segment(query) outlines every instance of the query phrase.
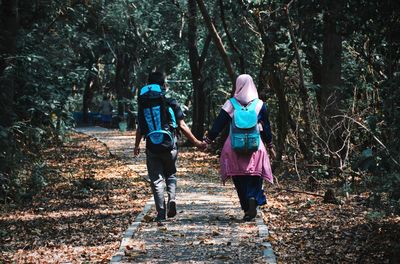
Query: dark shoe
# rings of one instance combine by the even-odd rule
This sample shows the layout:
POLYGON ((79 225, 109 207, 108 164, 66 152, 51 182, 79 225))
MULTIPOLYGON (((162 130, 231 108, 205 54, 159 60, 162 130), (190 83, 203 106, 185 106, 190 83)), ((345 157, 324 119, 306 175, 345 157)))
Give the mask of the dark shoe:
POLYGON ((170 201, 168 204, 168 212, 167 214, 168 218, 172 218, 172 217, 176 216, 177 211, 176 210, 176 202, 174 201, 170 201))
POLYGON ((243 218, 243 221, 248 222, 253 220, 254 218, 251 217, 247 214, 245 214, 243 218))
POLYGON ((162 213, 158 213, 156 217, 154 219, 155 222, 164 222, 166 220, 165 211, 162 213))
POLYGON ((246 213, 251 219, 255 218, 257 214, 257 205, 256 201, 254 197, 250 197, 252 198, 249 198, 248 203, 249 208, 247 212, 246 213))
POLYGON ((154 220, 154 222, 161 223, 161 222, 165 222, 166 220, 166 218, 160 217, 157 216, 154 220))

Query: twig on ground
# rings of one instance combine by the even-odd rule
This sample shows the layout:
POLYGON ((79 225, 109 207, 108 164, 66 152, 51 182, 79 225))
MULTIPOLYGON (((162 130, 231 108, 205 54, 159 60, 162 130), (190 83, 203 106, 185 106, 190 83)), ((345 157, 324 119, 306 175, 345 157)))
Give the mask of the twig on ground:
POLYGON ((306 191, 294 190, 286 188, 277 188, 277 190, 281 191, 285 191, 295 193, 300 193, 314 196, 319 197, 325 198, 324 197, 324 195, 319 194, 315 193, 307 192, 306 191))

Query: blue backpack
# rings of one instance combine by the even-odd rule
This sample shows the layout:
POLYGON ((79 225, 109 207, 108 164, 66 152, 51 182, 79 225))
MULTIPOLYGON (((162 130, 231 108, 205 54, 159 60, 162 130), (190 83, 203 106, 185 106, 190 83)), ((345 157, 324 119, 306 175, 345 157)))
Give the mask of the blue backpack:
POLYGON ((152 153, 160 153, 170 151, 173 149, 175 142, 175 130, 177 126, 173 109, 168 106, 163 89, 158 84, 151 84, 141 88, 138 98, 138 116, 139 128, 146 141, 146 146, 152 153))
POLYGON ((256 110, 256 106, 259 99, 255 99, 248 105, 246 107, 241 105, 235 98, 231 98, 230 101, 234 107, 234 111, 232 120, 230 128, 231 146, 236 152, 243 153, 250 153, 258 150, 260 142, 260 134, 258 124, 258 116, 256 110))

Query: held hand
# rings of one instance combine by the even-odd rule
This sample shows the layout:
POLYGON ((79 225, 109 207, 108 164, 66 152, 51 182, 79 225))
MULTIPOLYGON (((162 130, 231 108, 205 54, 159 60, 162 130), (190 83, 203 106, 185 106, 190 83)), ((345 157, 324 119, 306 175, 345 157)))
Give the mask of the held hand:
POLYGON ((207 143, 203 141, 197 141, 196 144, 196 146, 199 150, 204 151, 207 149, 207 143))

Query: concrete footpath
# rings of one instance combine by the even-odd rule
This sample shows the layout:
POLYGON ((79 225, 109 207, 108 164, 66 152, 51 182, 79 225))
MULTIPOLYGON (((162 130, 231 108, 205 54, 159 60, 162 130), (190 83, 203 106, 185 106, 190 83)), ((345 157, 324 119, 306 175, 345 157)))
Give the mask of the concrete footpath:
MULTIPOLYGON (((191 160, 184 160, 178 162, 177 216, 160 225, 151 220, 155 215, 153 199, 149 197, 148 201, 143 210, 122 235, 121 245, 112 258, 110 263, 277 263, 276 258, 268 241, 268 230, 259 214, 254 222, 245 222, 241 220, 243 216, 236 193, 231 182, 224 186, 220 184, 218 175, 197 174, 188 170, 184 164, 191 160)), ((147 178, 144 152, 137 159, 133 159, 134 136, 125 136, 121 133, 98 127, 76 128, 77 131, 94 137, 108 146, 111 153, 127 161, 129 167, 137 173, 147 178)), ((193 152, 193 148, 187 149, 181 148, 180 153, 187 151, 193 152)))

